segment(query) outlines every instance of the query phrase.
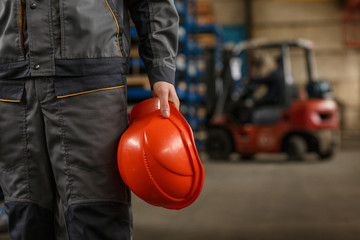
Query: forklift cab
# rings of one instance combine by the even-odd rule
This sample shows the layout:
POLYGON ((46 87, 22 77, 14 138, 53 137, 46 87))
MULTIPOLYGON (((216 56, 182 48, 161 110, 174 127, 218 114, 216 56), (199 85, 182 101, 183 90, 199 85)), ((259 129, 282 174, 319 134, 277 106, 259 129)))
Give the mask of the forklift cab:
POLYGON ((284 109, 288 109, 293 101, 299 98, 324 98, 330 91, 329 84, 325 81, 315 81, 316 76, 314 63, 313 44, 311 41, 303 39, 296 39, 282 42, 270 42, 255 40, 238 44, 226 55, 223 82, 223 94, 219 96, 219 100, 214 113, 220 115, 231 113, 236 119, 240 123, 244 124, 248 123, 258 125, 263 125, 274 124, 278 122, 284 109), (263 101, 259 104, 259 99, 266 97, 267 92, 272 84, 273 86, 272 92, 276 91, 276 99, 273 101, 263 101), (302 85, 301 91, 295 83, 295 77, 300 78, 302 85), (279 79, 268 77, 275 71, 279 71, 279 74, 275 74, 279 79), (270 81, 264 85, 265 80, 270 81))

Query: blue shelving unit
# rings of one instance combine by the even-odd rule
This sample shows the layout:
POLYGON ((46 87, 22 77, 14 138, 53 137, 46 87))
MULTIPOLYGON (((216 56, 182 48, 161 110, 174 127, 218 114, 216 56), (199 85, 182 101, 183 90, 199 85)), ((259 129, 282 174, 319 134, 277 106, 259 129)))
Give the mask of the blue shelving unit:
MULTIPOLYGON (((151 91, 140 86, 128 86, 128 88, 127 93, 129 102, 136 103, 141 101, 142 100, 152 97, 152 95, 151 91)), ((145 72, 145 65, 141 58, 139 57, 130 57, 129 62, 130 69, 132 69, 135 67, 140 71, 145 72)), ((130 36, 132 40, 137 39, 138 39, 138 35, 135 26, 131 26, 130 29, 130 36)))
POLYGON ((130 87, 132 88, 128 88, 128 92, 127 93, 128 99, 133 100, 145 99, 153 97, 152 96, 152 92, 143 88, 137 87, 130 87))
POLYGON ((199 116, 198 112, 202 105, 206 99, 206 95, 197 91, 193 92, 190 92, 190 86, 192 86, 196 89, 199 84, 203 84, 204 78, 206 74, 204 70, 200 70, 196 67, 190 65, 196 64, 199 60, 207 51, 207 49, 199 46, 196 35, 203 33, 209 33, 214 35, 216 39, 215 55, 218 62, 213 63, 216 67, 221 67, 222 39, 222 31, 216 24, 198 24, 196 21, 197 15, 196 0, 176 0, 176 6, 178 10, 181 21, 180 25, 182 29, 182 34, 179 40, 180 47, 179 48, 179 53, 185 57, 185 65, 184 70, 178 70, 177 75, 177 84, 179 85, 180 82, 185 83, 186 88, 180 96, 185 110, 182 112, 196 134, 201 128, 206 122, 205 116, 199 116), (195 73, 188 70, 192 67, 196 69, 195 73))

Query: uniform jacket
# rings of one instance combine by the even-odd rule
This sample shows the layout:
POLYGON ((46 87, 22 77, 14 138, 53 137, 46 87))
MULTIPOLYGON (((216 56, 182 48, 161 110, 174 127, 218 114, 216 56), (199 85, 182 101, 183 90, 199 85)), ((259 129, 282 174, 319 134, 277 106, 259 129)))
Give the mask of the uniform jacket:
POLYGON ((128 58, 130 50, 129 14, 136 26, 140 41, 139 53, 145 64, 151 85, 158 81, 174 82, 175 65, 174 60, 177 50, 178 16, 173 0, 0 0, 0 99, 18 101, 21 96, 22 84, 20 80, 27 77, 44 76, 55 76, 55 88, 59 97, 66 96, 99 88, 110 88, 124 81, 123 76, 128 70, 128 58))

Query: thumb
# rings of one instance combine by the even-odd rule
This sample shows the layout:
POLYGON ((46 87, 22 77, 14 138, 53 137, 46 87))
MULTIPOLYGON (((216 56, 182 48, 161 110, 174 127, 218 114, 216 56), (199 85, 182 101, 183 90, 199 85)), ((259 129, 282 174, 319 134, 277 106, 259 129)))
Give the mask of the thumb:
POLYGON ((170 108, 168 100, 168 95, 167 95, 164 94, 160 96, 160 110, 161 114, 163 117, 168 118, 170 115, 170 108))

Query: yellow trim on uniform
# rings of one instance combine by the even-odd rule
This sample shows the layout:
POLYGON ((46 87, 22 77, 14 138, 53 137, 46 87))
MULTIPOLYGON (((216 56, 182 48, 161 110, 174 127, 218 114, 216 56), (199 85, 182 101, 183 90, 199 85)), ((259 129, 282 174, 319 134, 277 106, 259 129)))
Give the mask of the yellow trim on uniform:
POLYGON ((106 3, 115 21, 117 28, 117 42, 119 50, 119 52, 121 56, 122 58, 123 56, 123 55, 121 51, 119 40, 119 38, 120 30, 119 25, 114 13, 109 4, 107 0, 105 0, 106 3))
POLYGON ((20 100, 10 100, 4 99, 0 99, 0 101, 5 102, 20 102, 20 100))
POLYGON ((23 37, 24 39, 23 28, 23 21, 22 6, 22 2, 23 1, 19 0, 19 23, 20 33, 20 37, 22 53, 25 54, 24 45, 24 41, 23 37))
POLYGON ((105 88, 98 89, 87 91, 81 92, 67 95, 59 96, 56 97, 58 98, 64 98, 73 96, 80 95, 84 94, 89 93, 100 91, 107 90, 115 89, 124 87, 126 85, 122 85, 120 86, 105 88))

